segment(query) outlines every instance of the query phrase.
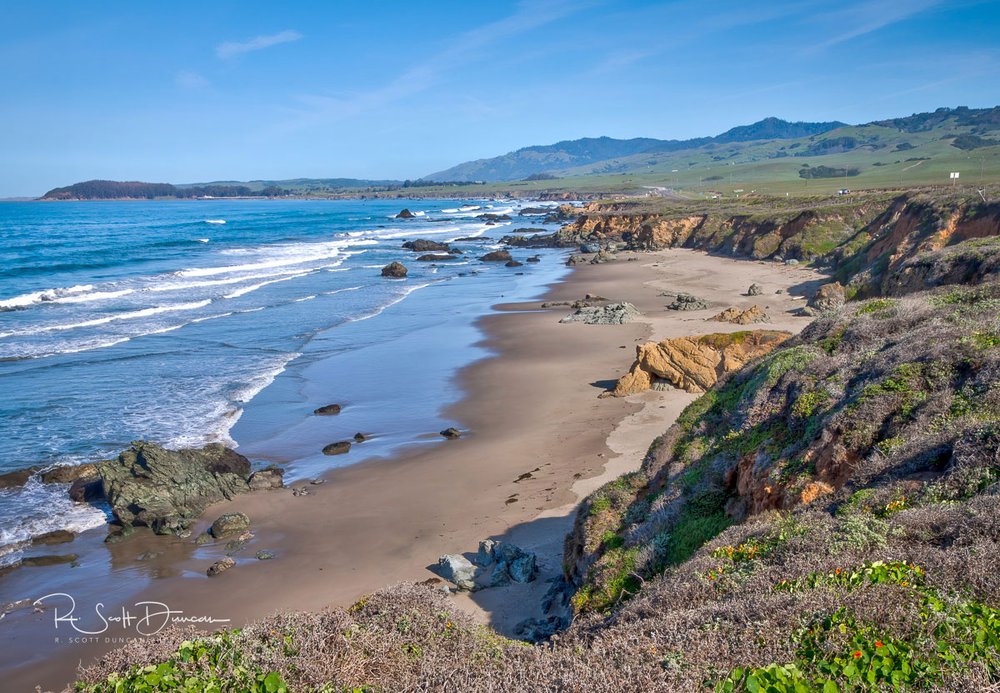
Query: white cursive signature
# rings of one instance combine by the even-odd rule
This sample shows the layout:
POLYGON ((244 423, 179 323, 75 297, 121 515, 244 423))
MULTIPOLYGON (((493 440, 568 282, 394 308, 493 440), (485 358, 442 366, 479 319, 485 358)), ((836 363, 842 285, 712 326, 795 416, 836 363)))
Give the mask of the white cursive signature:
POLYGON ((53 593, 35 600, 33 606, 40 606, 47 600, 62 598, 68 600, 69 608, 65 613, 61 612, 59 606, 53 606, 55 628, 58 629, 61 623, 67 624, 78 633, 85 635, 97 635, 107 632, 113 625, 124 630, 134 629, 139 635, 154 635, 170 624, 193 623, 213 624, 218 623, 228 623, 231 619, 219 619, 209 616, 185 616, 183 611, 170 609, 165 603, 150 601, 141 601, 133 605, 139 612, 134 614, 128 606, 122 605, 120 612, 105 613, 105 604, 98 602, 95 606, 94 612, 97 619, 96 630, 86 630, 77 624, 82 620, 74 614, 77 606, 75 598, 66 593, 53 593))

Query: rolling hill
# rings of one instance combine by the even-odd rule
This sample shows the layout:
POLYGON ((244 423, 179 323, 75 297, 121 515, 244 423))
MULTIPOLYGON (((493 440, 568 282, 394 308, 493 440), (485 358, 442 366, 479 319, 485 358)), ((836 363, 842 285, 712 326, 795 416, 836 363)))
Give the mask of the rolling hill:
POLYGON ((845 125, 839 122, 814 123, 786 121, 772 117, 750 125, 734 127, 721 135, 684 140, 662 140, 647 138, 637 138, 622 140, 604 137, 562 141, 552 145, 526 147, 499 157, 468 162, 425 176, 423 180, 438 181, 477 181, 496 182, 518 180, 545 174, 552 175, 579 167, 594 166, 607 161, 649 154, 686 151, 708 145, 747 141, 798 138, 824 133, 845 125))

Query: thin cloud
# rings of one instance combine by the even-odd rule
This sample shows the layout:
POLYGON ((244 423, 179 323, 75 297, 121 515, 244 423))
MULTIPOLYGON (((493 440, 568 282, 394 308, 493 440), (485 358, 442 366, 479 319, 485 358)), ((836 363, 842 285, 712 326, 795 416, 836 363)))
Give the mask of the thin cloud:
POLYGON ((280 44, 298 41, 303 38, 302 34, 294 30, 286 30, 275 34, 257 36, 244 42, 225 42, 216 46, 216 54, 221 59, 230 59, 246 53, 264 49, 280 44))
POLYGON ((513 13, 508 16, 468 31, 456 37, 450 47, 419 62, 382 85, 366 91, 341 97, 309 94, 297 98, 305 108, 296 111, 284 129, 296 129, 320 122, 329 122, 358 116, 425 91, 442 81, 454 67, 490 54, 490 47, 508 38, 528 32, 589 8, 596 3, 570 0, 552 0, 543 3, 521 2, 513 13))
POLYGON ((895 0, 878 0, 880 1, 862 3, 845 10, 827 15, 827 19, 847 29, 814 46, 811 52, 821 51, 874 32, 907 19, 941 4, 941 0, 916 0, 902 4, 895 0))
POLYGON ((175 76, 174 81, 176 86, 186 89, 201 89, 210 86, 210 82, 203 76, 195 72, 189 71, 180 71, 175 76))

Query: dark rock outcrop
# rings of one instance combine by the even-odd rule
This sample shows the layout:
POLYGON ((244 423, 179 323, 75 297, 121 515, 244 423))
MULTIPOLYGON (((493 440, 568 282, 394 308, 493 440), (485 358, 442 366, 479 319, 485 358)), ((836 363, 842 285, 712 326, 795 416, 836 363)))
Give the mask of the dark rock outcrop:
POLYGON ((322 416, 337 415, 342 411, 342 406, 339 404, 328 404, 330 405, 325 405, 314 410, 313 414, 322 416))
POLYGON ((448 261, 456 259, 456 255, 452 254, 426 254, 418 257, 416 261, 423 262, 433 262, 448 261))
POLYGON ((511 260, 505 263, 506 268, 507 267, 520 267, 524 264, 520 262, 515 260, 511 260))
POLYGON ((431 240, 423 239, 416 239, 416 240, 404 242, 402 247, 411 251, 424 253, 441 251, 448 252, 450 248, 449 244, 431 240))
POLYGON ((210 444, 201 449, 168 450, 152 443, 136 442, 116 459, 97 463, 97 469, 101 479, 103 494, 107 499, 117 520, 126 528, 137 525, 148 526, 159 534, 176 534, 184 531, 211 504, 250 491, 247 479, 250 473, 250 460, 220 444, 210 444))
POLYGON ((76 535, 72 532, 68 530, 61 529, 51 531, 32 538, 32 545, 49 545, 65 543, 74 541, 76 535))
POLYGON ((513 259, 509 252, 505 250, 495 250, 479 258, 481 261, 488 262, 508 262, 513 259))
POLYGON ((441 431, 439 434, 447 439, 452 440, 457 439, 461 437, 461 433, 458 429, 453 427, 450 427, 446 429, 441 431))
POLYGON ((749 296, 757 296, 763 294, 763 289, 758 283, 752 283, 748 289, 747 294, 749 296))
POLYGON ((38 471, 38 468, 29 468, 0 474, 0 489, 16 488, 24 485, 32 475, 38 471))
POLYGON ((407 268, 401 263, 394 261, 384 267, 381 271, 381 276, 391 278, 405 278, 408 272, 407 268))
POLYGON ((412 213, 408 208, 403 208, 394 218, 401 219, 405 219, 414 218, 416 215, 412 213))
POLYGON ((327 445, 322 449, 323 454, 332 456, 335 455, 345 454, 351 450, 351 441, 339 441, 327 445))

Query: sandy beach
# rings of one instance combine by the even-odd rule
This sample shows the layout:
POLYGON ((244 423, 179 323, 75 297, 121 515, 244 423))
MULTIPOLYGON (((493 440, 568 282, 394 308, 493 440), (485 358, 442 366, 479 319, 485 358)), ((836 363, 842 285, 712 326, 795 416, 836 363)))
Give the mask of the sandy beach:
MULTIPOLYGON (((209 509, 194 530, 197 535, 223 512, 244 511, 251 518, 255 537, 232 570, 209 580, 203 571, 224 552, 221 546, 194 549, 191 541, 143 536, 109 548, 114 565, 132 564, 152 547, 160 554, 146 561, 149 572, 159 576, 148 589, 126 598, 154 600, 191 614, 210 614, 236 625, 282 610, 311 610, 348 605, 364 594, 397 582, 426 580, 440 554, 473 552, 482 538, 501 538, 538 553, 541 573, 536 582, 455 596, 456 603, 507 634, 519 620, 536 615, 546 579, 560 573, 562 545, 577 502, 602 483, 636 467, 652 441, 695 396, 681 391, 649 392, 623 399, 597 397, 632 364, 636 345, 646 340, 753 328, 705 320, 726 307, 761 305, 773 319, 768 328, 798 332, 811 318, 793 316, 823 277, 806 267, 714 257, 699 252, 677 249, 643 254, 621 253, 616 263, 580 266, 537 302, 501 306, 502 312, 480 320, 486 346, 496 355, 464 368, 455 384, 466 396, 448 415, 462 423, 463 438, 430 445, 392 459, 367 462, 335 470, 318 485, 305 484, 309 495, 293 496, 290 490, 251 494, 209 509), (617 326, 558 324, 568 308, 540 309, 542 301, 573 301, 589 293, 632 302, 645 314, 641 322, 617 326), (709 310, 677 312, 664 309, 671 291, 686 291, 713 302, 709 310), (275 551, 275 560, 257 561, 252 554, 260 548, 275 551), (744 295, 751 282, 764 286, 761 296, 744 295)), ((3 647, 23 650, 24 665, 8 673, 9 690, 58 689, 73 679, 77 664, 111 647, 102 643, 65 645, 40 650, 34 636, 51 641, 51 614, 35 614, 37 632, 4 635, 3 647)))

